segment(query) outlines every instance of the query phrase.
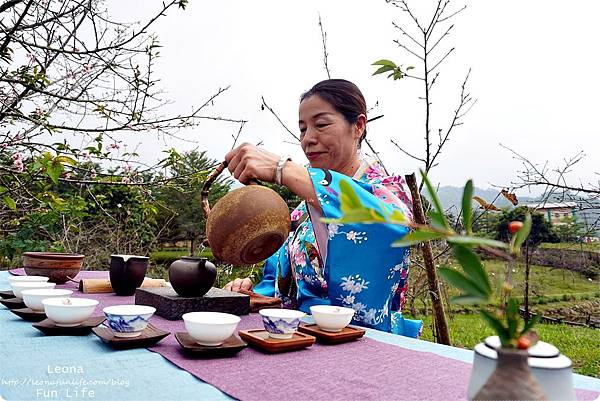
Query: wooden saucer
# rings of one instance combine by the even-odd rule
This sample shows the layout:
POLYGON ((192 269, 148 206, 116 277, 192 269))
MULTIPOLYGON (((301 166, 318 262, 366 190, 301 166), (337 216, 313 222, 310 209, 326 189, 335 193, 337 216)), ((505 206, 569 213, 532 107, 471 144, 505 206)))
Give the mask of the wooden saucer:
POLYGON ((171 333, 169 332, 161 330, 150 324, 149 324, 139 337, 116 337, 111 329, 105 326, 101 326, 92 328, 92 331, 106 343, 112 346, 113 348, 118 349, 145 348, 154 345, 169 335, 171 333))
POLYGON ((57 326, 55 322, 50 319, 46 319, 38 323, 32 325, 46 335, 80 336, 89 334, 93 328, 101 324, 105 320, 105 316, 97 316, 95 317, 90 317, 78 326, 68 327, 57 326))
POLYGON ((351 341, 362 337, 367 332, 363 329, 352 326, 347 326, 339 332, 331 332, 323 330, 314 324, 301 323, 298 329, 301 332, 315 336, 320 343, 329 344, 336 344, 351 341))
POLYGON ((224 343, 219 346, 206 346, 198 344, 187 332, 180 332, 175 333, 175 337, 183 349, 187 352, 196 356, 203 357, 224 357, 233 356, 243 349, 247 347, 248 344, 240 339, 235 334, 228 338, 224 343))
POLYGON ((0 297, 4 299, 8 299, 13 298, 15 297, 14 292, 11 290, 3 290, 5 291, 0 291, 0 297))
POLYGON ((26 306, 22 299, 19 299, 15 297, 8 299, 0 299, 0 303, 6 307, 10 309, 14 309, 25 308, 26 306))
POLYGON ((253 329, 251 330, 240 330, 239 333, 240 337, 248 343, 248 344, 268 353, 274 353, 292 351, 310 347, 316 340, 314 336, 303 333, 297 332, 293 334, 292 338, 288 339, 279 339, 271 338, 266 330, 262 329, 253 329))
POLYGON ((11 313, 12 312, 16 315, 27 321, 38 322, 47 319, 45 312, 35 312, 31 309, 26 307, 27 308, 21 308, 11 309, 11 313))

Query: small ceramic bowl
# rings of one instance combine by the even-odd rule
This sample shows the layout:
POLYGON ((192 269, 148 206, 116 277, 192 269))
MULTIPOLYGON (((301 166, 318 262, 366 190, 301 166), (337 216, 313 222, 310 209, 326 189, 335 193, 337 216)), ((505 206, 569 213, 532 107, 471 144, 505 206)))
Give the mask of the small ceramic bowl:
POLYGON ((45 312, 48 318, 54 321, 57 326, 66 327, 72 327, 80 325, 91 316, 99 302, 97 300, 85 298, 70 298, 62 297, 60 298, 51 298, 42 300, 45 312))
POLYGON ((22 299, 21 291, 25 290, 34 289, 53 289, 56 285, 55 283, 45 282, 37 282, 12 282, 11 285, 14 294, 17 299, 22 299))
POLYGON ((322 330, 330 332, 339 332, 350 323, 354 315, 355 310, 351 308, 328 305, 315 305, 310 307, 310 311, 316 323, 322 330))
POLYGON ((8 279, 9 283, 18 282, 47 282, 49 279, 49 277, 41 276, 33 276, 26 275, 22 276, 10 276, 8 279))
POLYGON ((42 300, 50 298, 60 298, 58 297, 66 298, 70 297, 73 291, 64 289, 55 289, 51 288, 49 289, 34 289, 24 290, 21 292, 25 305, 34 311, 39 312, 44 312, 44 305, 42 304, 42 300))
POLYGON ((291 338, 298 328, 301 318, 305 316, 305 313, 297 310, 287 309, 263 309, 258 312, 262 317, 264 326, 270 337, 278 339, 287 339, 291 338))
POLYGON ((237 326, 240 321, 240 317, 232 314, 216 312, 191 312, 182 315, 186 329, 189 334, 198 344, 206 346, 219 346, 228 338, 233 334, 237 326))
POLYGON ((107 319, 107 323, 113 333, 116 337, 139 337, 143 331, 147 326, 149 320, 157 310, 153 307, 142 305, 116 305, 104 308, 103 311, 107 319))

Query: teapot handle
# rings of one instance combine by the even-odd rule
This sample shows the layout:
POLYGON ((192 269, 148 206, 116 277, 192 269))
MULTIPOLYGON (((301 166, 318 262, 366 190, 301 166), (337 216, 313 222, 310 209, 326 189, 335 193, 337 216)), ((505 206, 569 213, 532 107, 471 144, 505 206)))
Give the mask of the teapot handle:
POLYGON ((203 211, 206 219, 210 213, 209 194, 209 189, 212 184, 221 173, 228 165, 227 161, 223 161, 223 162, 219 164, 216 168, 209 176, 205 182, 202 188, 201 195, 201 199, 203 211))
MULTIPOLYGON (((228 165, 228 161, 222 161, 210 175, 205 182, 202 188, 201 194, 201 198, 202 206, 205 218, 207 218, 210 212, 209 195, 209 189, 212 184, 221 173, 228 165)), ((254 178, 250 182, 251 185, 263 185, 260 181, 254 178)))

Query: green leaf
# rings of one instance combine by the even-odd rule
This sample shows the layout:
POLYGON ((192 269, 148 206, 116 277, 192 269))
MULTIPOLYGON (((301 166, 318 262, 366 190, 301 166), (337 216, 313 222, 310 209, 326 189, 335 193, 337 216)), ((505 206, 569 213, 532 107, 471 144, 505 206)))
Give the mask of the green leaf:
POLYGON ((499 337, 503 346, 508 345, 510 341, 510 337, 509 337, 506 329, 500 320, 495 316, 489 312, 485 310, 479 310, 484 319, 489 324, 499 337))
POLYGON ((487 297, 484 291, 474 282, 468 278, 463 274, 451 268, 444 267, 440 267, 438 270, 439 275, 446 281, 451 285, 457 288, 464 293, 460 295, 466 295, 472 297, 479 297, 483 301, 487 300, 487 297))
POLYGON ((320 219, 325 223, 377 223, 386 222, 386 219, 382 215, 371 209, 353 209, 355 210, 350 210, 344 213, 342 217, 337 219, 325 218, 320 219))
POLYGON ((532 329, 532 327, 540 321, 541 317, 540 315, 535 315, 537 316, 532 316, 521 331, 520 335, 526 334, 526 333, 532 329))
POLYGON ((457 260, 458 261, 468 277, 476 283, 486 294, 489 298, 493 293, 493 291, 487 274, 478 256, 469 248, 459 245, 454 245, 453 248, 454 254, 457 260))
POLYGON ((59 162, 51 162, 53 163, 49 163, 46 167, 46 172, 47 174, 55 184, 58 184, 58 180, 60 175, 63 170, 63 165, 59 162))
POLYGON ((376 75, 392 70, 394 70, 394 67, 388 66, 383 66, 379 68, 372 74, 373 76, 376 75))
POLYGON ((508 334, 511 339, 517 338, 516 333, 517 335, 517 327, 520 319, 519 312, 519 305, 518 301, 514 298, 509 298, 506 307, 506 312, 505 310, 507 325, 508 325, 507 330, 508 334))
POLYGON ((63 164, 76 165, 76 160, 66 156, 58 156, 54 158, 54 161, 56 161, 63 164))
POLYGON ((473 180, 468 180, 464 188, 462 202, 462 213, 464 226, 467 234, 471 234, 472 230, 472 209, 473 187, 473 180))
POLYGON ((458 245, 475 246, 489 246, 499 248, 508 248, 508 244, 500 241, 484 238, 466 236, 453 235, 445 238, 449 243, 458 245))
POLYGON ((360 200, 354 189, 351 184, 343 180, 340 182, 341 198, 341 209, 344 214, 352 210, 359 209, 366 209, 360 200))
POLYGON ((7 195, 3 197, 3 200, 7 207, 9 207, 11 210, 16 211, 16 202, 9 196, 7 195))
POLYGON ((457 304, 463 305, 468 304, 470 305, 475 304, 484 303, 487 301, 486 300, 482 298, 477 296, 464 295, 460 295, 458 296, 454 296, 450 299, 452 303, 457 304))
POLYGON ((427 213, 431 221, 432 226, 445 231, 446 229, 444 221, 445 217, 436 210, 429 210, 428 213, 427 213))
POLYGON ((381 59, 373 63, 372 65, 378 65, 391 67, 393 69, 397 67, 397 66, 393 61, 385 59, 381 59))
POLYGON ((423 180, 425 183, 432 202, 434 205, 435 209, 441 216, 442 223, 443 227, 450 231, 451 231, 450 226, 447 220, 444 215, 444 210, 438 197, 436 192, 428 178, 426 173, 422 170, 420 170, 423 180))
POLYGON ((406 223, 409 221, 403 213, 396 209, 394 209, 391 214, 387 216, 389 221, 393 223, 406 223))
POLYGON ((433 231, 426 229, 422 228, 411 232, 404 236, 403 238, 392 243, 392 247, 404 247, 413 245, 418 244, 422 242, 443 238, 443 234, 433 231))
POLYGON ((515 235, 514 245, 517 250, 521 248, 522 245, 530 233, 532 225, 532 219, 530 213, 527 213, 525 217, 525 222, 524 220, 523 226, 515 235))

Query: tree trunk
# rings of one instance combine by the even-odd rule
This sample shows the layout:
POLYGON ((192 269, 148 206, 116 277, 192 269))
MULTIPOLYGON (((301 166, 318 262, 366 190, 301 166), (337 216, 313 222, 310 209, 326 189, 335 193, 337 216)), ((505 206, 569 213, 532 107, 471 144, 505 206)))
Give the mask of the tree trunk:
MULTIPOLYGON (((433 254, 430 242, 422 242, 422 251, 428 282, 429 292, 431 299, 433 308, 434 320, 437 334, 436 341, 442 344, 451 345, 449 333, 441 295, 438 284, 437 271, 436 273, 433 254)), ((404 175, 411 192, 413 200, 413 211, 415 222, 419 224, 426 224, 426 219, 421 200, 421 196, 417 186, 415 174, 404 175)))
POLYGON ((530 263, 530 251, 528 243, 526 241, 525 248, 525 321, 528 322, 530 317, 529 306, 529 285, 530 263))

